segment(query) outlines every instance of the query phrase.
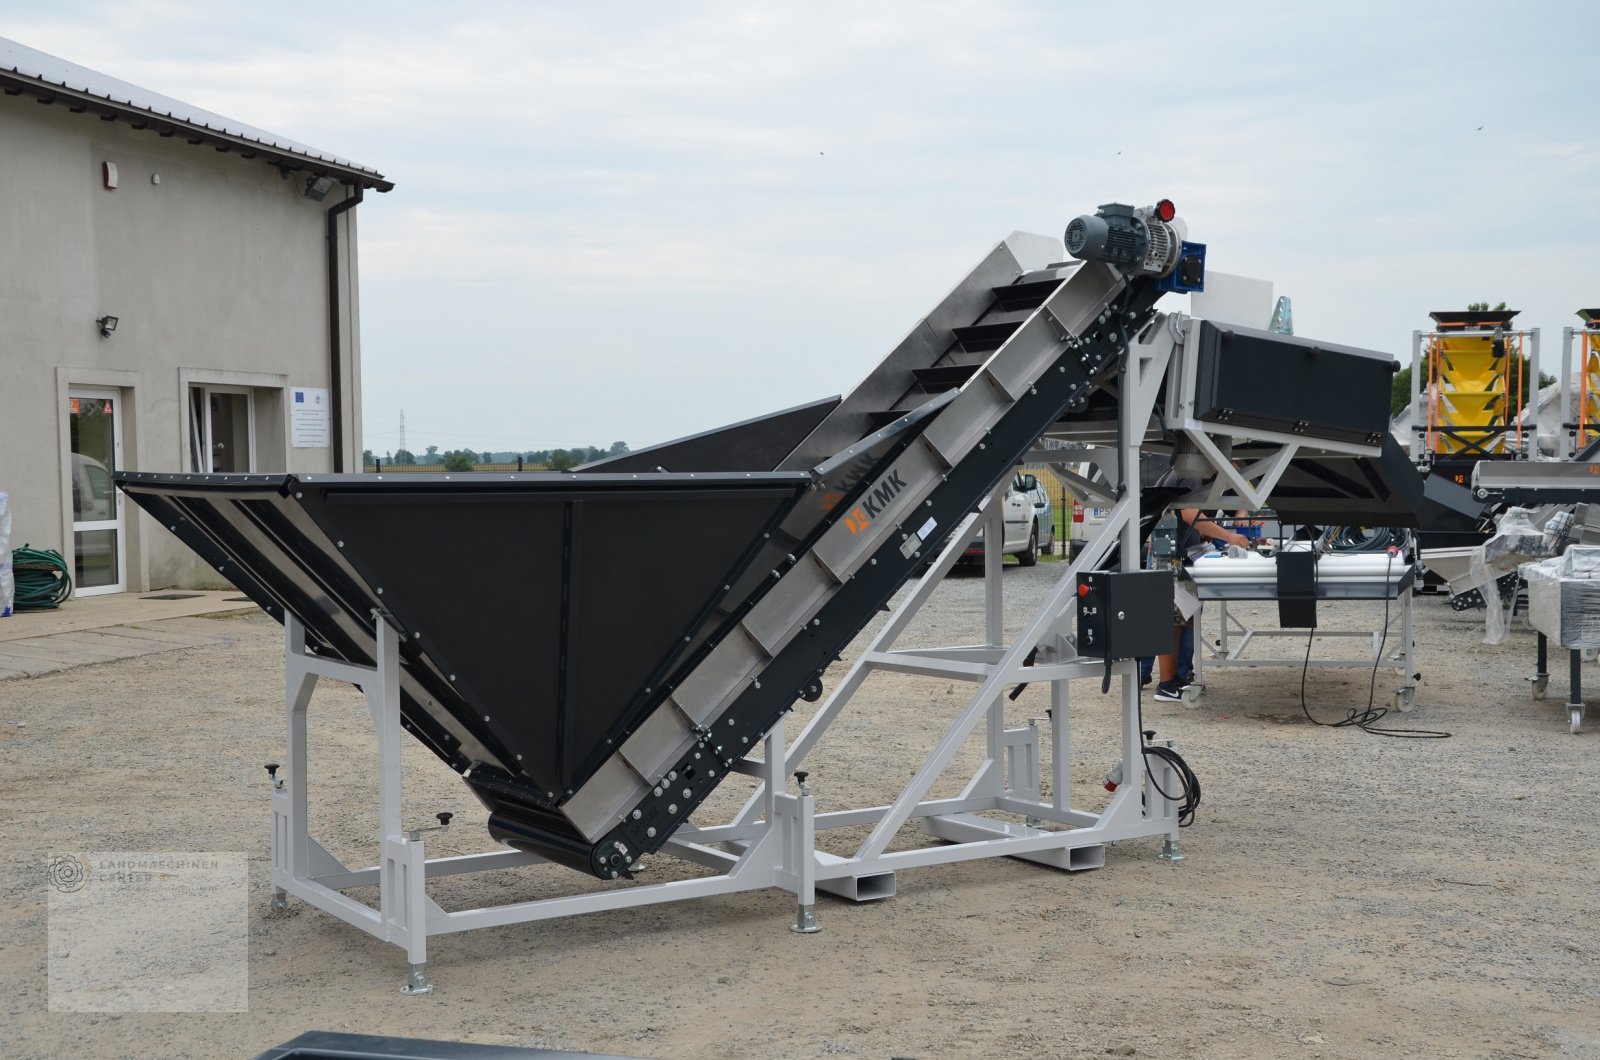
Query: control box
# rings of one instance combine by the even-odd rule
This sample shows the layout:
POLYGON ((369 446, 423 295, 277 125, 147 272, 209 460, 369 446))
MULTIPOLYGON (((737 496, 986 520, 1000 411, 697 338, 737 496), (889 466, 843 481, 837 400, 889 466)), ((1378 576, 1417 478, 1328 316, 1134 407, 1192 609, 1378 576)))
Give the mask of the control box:
POLYGON ((1111 660, 1123 660, 1170 653, 1175 650, 1174 627, 1174 574, 1169 570, 1125 572, 1099 571, 1080 574, 1077 592, 1077 649, 1080 656, 1111 660))
POLYGON ((1171 559, 1177 555, 1178 515, 1170 512, 1156 523, 1151 536, 1151 548, 1153 555, 1159 559, 1171 559))

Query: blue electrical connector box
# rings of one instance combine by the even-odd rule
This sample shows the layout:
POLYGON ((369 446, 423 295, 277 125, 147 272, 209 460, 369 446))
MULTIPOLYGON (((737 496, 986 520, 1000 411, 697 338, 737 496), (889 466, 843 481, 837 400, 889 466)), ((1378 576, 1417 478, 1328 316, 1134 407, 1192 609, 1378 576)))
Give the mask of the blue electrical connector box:
POLYGON ((1182 241, 1177 264, 1171 273, 1156 282, 1156 289, 1163 292, 1180 293, 1200 292, 1204 290, 1206 244, 1182 241))

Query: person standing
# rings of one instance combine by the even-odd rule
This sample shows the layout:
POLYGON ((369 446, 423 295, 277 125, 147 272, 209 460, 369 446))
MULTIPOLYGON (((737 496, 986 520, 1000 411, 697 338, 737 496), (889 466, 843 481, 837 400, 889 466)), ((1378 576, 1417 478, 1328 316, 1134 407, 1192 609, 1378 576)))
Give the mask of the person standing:
MULTIPOLYGON (((1155 668, 1159 679, 1153 698, 1158 701, 1175 702, 1182 700, 1182 688, 1193 680, 1194 627, 1192 615, 1184 615, 1174 604, 1173 652, 1155 657, 1155 668)), ((1251 541, 1243 535, 1194 508, 1178 509, 1175 547, 1173 561, 1181 577, 1181 569, 1192 564, 1193 556, 1205 550, 1211 541, 1219 541, 1229 546, 1249 547, 1251 541)))

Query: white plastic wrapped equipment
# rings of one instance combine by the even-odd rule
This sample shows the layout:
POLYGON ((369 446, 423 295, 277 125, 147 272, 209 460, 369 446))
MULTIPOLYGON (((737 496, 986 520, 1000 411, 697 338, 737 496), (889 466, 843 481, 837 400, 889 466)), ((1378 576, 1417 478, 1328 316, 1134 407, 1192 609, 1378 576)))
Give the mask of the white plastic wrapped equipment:
POLYGON ((1563 556, 1522 565, 1520 571, 1528 586, 1528 621, 1533 628, 1544 635, 1554 644, 1565 649, 1600 649, 1600 546, 1572 546, 1563 556))
POLYGON ((1509 632, 1516 594, 1502 598, 1498 588, 1498 579, 1520 567, 1536 565, 1525 561, 1554 556, 1559 544, 1557 535, 1546 532, 1535 523, 1535 513, 1529 509, 1513 507, 1508 509, 1497 519, 1496 532, 1471 558, 1471 585, 1482 594, 1486 607, 1484 644, 1498 644, 1504 641, 1509 632))
POLYGON ((0 618, 12 615, 15 590, 11 551, 9 543, 11 524, 8 493, 0 490, 0 618))
POLYGON ((1514 507, 1506 510, 1496 522, 1496 534, 1483 545, 1485 563, 1506 572, 1525 560, 1554 556, 1556 552, 1556 539, 1534 523, 1534 512, 1528 509, 1514 507))

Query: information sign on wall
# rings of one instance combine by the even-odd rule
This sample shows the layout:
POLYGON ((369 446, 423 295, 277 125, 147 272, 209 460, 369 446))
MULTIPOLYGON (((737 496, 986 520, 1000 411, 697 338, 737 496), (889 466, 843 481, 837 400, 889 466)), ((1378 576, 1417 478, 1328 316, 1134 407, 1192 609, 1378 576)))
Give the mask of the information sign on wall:
POLYGON ((329 390, 322 388, 292 387, 290 391, 291 411, 291 430, 292 446, 296 448, 321 448, 330 446, 330 413, 329 390))

